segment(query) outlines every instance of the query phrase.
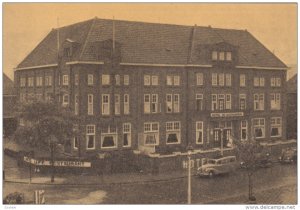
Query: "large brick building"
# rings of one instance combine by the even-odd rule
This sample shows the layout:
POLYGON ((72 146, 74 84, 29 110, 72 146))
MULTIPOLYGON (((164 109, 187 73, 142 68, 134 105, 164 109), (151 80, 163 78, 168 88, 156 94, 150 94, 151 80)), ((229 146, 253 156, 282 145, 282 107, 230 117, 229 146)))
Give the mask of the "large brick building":
POLYGON ((273 141, 286 139, 286 94, 286 65, 282 62, 247 31, 220 29, 210 27, 188 26, 99 19, 95 19, 52 30, 24 60, 15 68, 15 80, 19 100, 24 101, 34 96, 46 101, 53 97, 58 97, 63 106, 70 106, 76 115, 85 116, 80 128, 84 137, 76 137, 67 144, 65 149, 76 156, 79 147, 83 155, 92 155, 113 150, 146 150, 158 153, 185 151, 188 145, 205 150, 210 148, 231 147, 232 139, 245 140, 255 136, 257 141, 273 141))

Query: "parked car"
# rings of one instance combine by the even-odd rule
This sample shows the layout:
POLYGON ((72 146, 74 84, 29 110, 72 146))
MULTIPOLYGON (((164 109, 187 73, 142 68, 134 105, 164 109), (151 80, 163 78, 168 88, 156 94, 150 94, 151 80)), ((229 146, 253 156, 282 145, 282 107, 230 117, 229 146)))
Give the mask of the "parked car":
POLYGON ((238 166, 238 164, 235 156, 226 156, 228 157, 224 157, 216 159, 208 159, 207 162, 197 169, 197 175, 202 176, 207 176, 212 177, 216 175, 223 174, 227 174, 235 170, 238 166))
MULTIPOLYGON (((255 156, 255 167, 260 168, 264 168, 271 167, 272 165, 272 161, 270 157, 270 153, 260 152, 262 153, 256 153, 255 156)), ((240 165, 241 168, 247 168, 247 166, 245 162, 241 162, 240 165)))
POLYGON ((279 162, 282 163, 297 163, 297 148, 293 147, 288 147, 290 148, 282 149, 282 152, 279 158, 279 162))

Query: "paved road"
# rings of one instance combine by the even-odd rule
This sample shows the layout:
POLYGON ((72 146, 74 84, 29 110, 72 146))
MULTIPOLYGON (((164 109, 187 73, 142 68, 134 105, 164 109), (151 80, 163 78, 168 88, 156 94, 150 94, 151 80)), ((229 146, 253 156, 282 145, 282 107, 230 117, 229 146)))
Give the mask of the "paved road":
MULTIPOLYGON (((107 204, 186 204, 186 196, 187 182, 186 177, 174 180, 140 184, 118 184, 107 186, 71 186, 35 185, 12 183, 4 183, 4 195, 16 191, 20 191, 25 193, 25 198, 30 202, 33 198, 33 191, 37 189, 44 189, 46 192, 46 203, 51 204, 98 204, 102 203, 107 204)), ((246 172, 241 169, 236 172, 226 176, 216 177, 212 179, 192 177, 192 203, 202 204, 203 203, 245 203, 248 183, 246 172)), ((281 165, 277 164, 271 168, 261 169, 255 174, 254 191, 259 203, 296 204, 296 194, 297 170, 296 165, 281 165)))

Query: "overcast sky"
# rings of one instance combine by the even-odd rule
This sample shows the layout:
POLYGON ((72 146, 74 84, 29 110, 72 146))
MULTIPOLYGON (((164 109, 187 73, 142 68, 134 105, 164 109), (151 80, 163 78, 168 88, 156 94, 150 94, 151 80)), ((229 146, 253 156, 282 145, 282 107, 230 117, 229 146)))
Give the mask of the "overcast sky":
POLYGON ((99 18, 114 19, 141 21, 147 22, 176 24, 183 25, 193 25, 206 26, 211 25, 212 27, 236 29, 246 29, 252 34, 287 65, 297 64, 297 4, 211 4, 189 3, 182 4, 176 3, 124 3, 122 4, 110 3, 27 3, 3 3, 3 71, 11 78, 13 78, 13 70, 53 28, 57 28, 57 19, 59 16, 59 27, 94 18, 96 16, 99 18))

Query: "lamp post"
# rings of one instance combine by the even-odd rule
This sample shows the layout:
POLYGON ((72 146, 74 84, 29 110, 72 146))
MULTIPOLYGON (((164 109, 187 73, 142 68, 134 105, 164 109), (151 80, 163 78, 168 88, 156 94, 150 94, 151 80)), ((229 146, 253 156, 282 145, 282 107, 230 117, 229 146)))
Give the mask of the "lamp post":
POLYGON ((188 204, 191 204, 191 156, 192 150, 193 150, 191 146, 189 146, 188 149, 188 183, 187 196, 188 204))
POLYGON ((54 163, 54 154, 55 144, 58 142, 57 138, 53 135, 52 134, 49 138, 49 143, 51 155, 51 183, 55 182, 54 181, 55 168, 54 163))

